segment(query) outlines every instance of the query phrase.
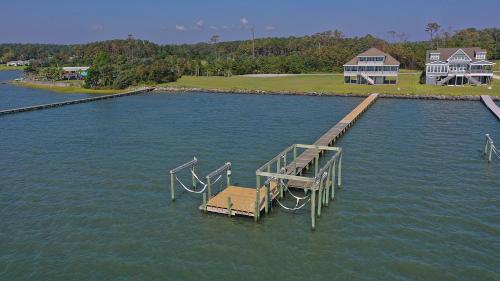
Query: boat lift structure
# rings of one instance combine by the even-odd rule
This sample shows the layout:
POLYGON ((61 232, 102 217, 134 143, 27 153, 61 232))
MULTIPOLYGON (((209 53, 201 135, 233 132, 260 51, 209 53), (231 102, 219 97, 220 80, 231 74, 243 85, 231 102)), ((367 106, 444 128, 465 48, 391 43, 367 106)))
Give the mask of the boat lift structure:
POLYGON ((310 204, 311 226, 315 230, 316 218, 320 216, 322 206, 328 206, 329 201, 333 200, 335 195, 335 187, 341 185, 342 149, 337 147, 297 144, 293 144, 287 148, 261 167, 256 170, 256 188, 243 187, 231 185, 231 163, 227 162, 222 166, 207 175, 204 183, 196 173, 196 166, 198 162, 196 158, 175 168, 170 171, 171 183, 171 199, 175 200, 176 182, 185 190, 191 193, 202 194, 203 200, 199 210, 232 216, 237 215, 253 217, 255 221, 260 220, 262 211, 266 214, 270 211, 275 201, 278 206, 290 211, 295 211, 303 208, 310 204), (297 165, 297 153, 301 150, 312 150, 316 151, 314 174, 309 176, 296 174, 300 171, 297 165), (176 175, 185 170, 191 171, 192 186, 185 185, 176 175), (323 166, 319 168, 319 158, 321 153, 333 152, 333 154, 323 166), (288 196, 293 197, 296 202, 295 206, 286 206, 284 199, 288 196), (220 190, 214 191, 214 185, 222 179, 225 174, 226 178, 225 184, 221 184, 220 190), (303 189, 304 196, 300 197, 293 193, 291 189, 303 189))

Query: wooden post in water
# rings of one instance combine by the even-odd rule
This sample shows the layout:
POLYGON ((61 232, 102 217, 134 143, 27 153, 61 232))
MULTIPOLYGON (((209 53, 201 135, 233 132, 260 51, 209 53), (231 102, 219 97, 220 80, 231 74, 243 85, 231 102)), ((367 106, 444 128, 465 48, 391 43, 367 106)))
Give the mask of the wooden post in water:
POLYGON ((314 162, 315 162, 315 177, 318 176, 319 166, 319 155, 320 154, 316 155, 314 162))
POLYGON ((193 190, 196 190, 196 186, 197 186, 195 177, 194 175, 196 170, 195 169, 196 165, 195 163, 192 167, 192 184, 193 190))
POLYGON ((206 214, 207 211, 207 194, 205 193, 201 194, 203 195, 203 209, 206 214))
POLYGON ((331 188, 331 200, 334 200, 335 192, 335 177, 336 161, 337 161, 336 159, 332 165, 332 170, 331 179, 332 183, 331 188))
POLYGON ((489 141, 489 134, 486 134, 486 141, 484 151, 484 155, 486 155, 488 151, 489 141))
POLYGON ((171 179, 171 200, 174 201, 175 201, 175 173, 170 173, 171 179))
POLYGON ((227 203, 228 217, 231 217, 232 213, 232 206, 231 197, 227 197, 227 203))
POLYGON ((315 198, 316 193, 314 183, 313 186, 311 189, 311 215, 311 224, 312 230, 315 230, 315 221, 316 211, 315 202, 316 198, 315 198))
POLYGON ((323 192, 323 181, 320 179, 319 185, 318 196, 317 212, 317 216, 320 217, 321 215, 323 192))
POLYGON ((226 173, 227 173, 227 176, 226 181, 227 185, 226 187, 230 186, 231 180, 231 174, 232 176, 231 168, 229 168, 226 173))
POLYGON ((255 221, 259 221, 260 211, 260 176, 257 176, 256 179, 256 202, 255 221))
POLYGON ((293 174, 296 175, 297 171, 297 164, 296 159, 297 161, 297 147, 298 146, 294 145, 293 152, 294 169, 294 170, 293 174))
POLYGON ((340 189, 341 186, 341 180, 342 164, 342 152, 339 157, 338 170, 338 185, 340 189))
POLYGON ((207 197, 209 201, 211 198, 212 193, 211 190, 211 182, 210 177, 207 176, 207 197))
POLYGON ((490 143, 489 147, 488 162, 491 162, 492 156, 493 146, 494 145, 490 143))
POLYGON ((264 186, 265 194, 265 214, 268 214, 269 210, 269 200, 270 200, 269 196, 270 182, 269 184, 265 184, 264 186))

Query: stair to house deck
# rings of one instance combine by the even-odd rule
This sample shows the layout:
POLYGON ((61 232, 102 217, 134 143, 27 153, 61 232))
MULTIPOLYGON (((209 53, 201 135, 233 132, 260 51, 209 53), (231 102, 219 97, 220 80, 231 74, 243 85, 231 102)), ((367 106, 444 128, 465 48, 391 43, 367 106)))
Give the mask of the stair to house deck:
POLYGON ((371 85, 374 85, 375 83, 373 79, 371 78, 366 74, 364 73, 359 74, 365 79, 366 79, 367 83, 371 85))
POLYGON ((449 74, 447 77, 438 81, 437 82, 438 85, 442 85, 444 84, 456 76, 455 74, 449 74))

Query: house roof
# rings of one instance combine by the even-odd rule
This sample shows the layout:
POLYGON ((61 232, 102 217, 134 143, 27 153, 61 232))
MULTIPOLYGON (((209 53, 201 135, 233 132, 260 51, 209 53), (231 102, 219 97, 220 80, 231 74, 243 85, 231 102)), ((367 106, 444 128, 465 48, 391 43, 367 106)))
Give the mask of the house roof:
POLYGON ((381 51, 381 50, 373 47, 361 53, 346 63, 345 65, 357 65, 359 60, 359 57, 366 56, 383 56, 385 57, 384 61, 384 65, 400 65, 400 62, 398 61, 393 57, 389 54, 381 51))
POLYGON ((470 62, 474 62, 478 61, 483 60, 485 59, 476 59, 475 53, 480 52, 486 52, 487 51, 478 47, 468 47, 466 48, 439 48, 436 50, 428 50, 426 54, 426 63, 430 63, 437 60, 431 60, 430 58, 430 54, 433 53, 439 53, 440 55, 439 61, 446 61, 454 54, 459 50, 463 50, 465 54, 470 57, 472 61, 470 62))

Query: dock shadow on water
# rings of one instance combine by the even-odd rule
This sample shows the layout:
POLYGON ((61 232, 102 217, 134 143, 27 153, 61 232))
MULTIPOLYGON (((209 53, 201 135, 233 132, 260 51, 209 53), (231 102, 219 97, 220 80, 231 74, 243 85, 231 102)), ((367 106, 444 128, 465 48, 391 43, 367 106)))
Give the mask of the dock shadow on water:
POLYGON ((174 202, 170 202, 168 170, 197 156, 199 174, 204 175, 228 161, 232 161, 232 181, 242 186, 254 187, 256 169, 291 143, 312 143, 360 102, 361 98, 328 97, 276 96, 188 93, 184 94, 151 94, 2 117, 0 121, 0 182, 0 280, 145 279, 184 280, 326 280, 391 280, 395 279, 456 280, 494 280, 500 278, 498 266, 500 237, 500 160, 488 164, 478 151, 484 146, 484 133, 490 133, 493 139, 500 139, 498 121, 478 102, 463 102, 379 99, 335 145, 344 148, 343 188, 337 191, 335 200, 319 217, 316 231, 311 232, 308 212, 293 214, 276 207, 256 225, 251 218, 205 214, 199 211, 201 196, 183 193, 174 202))

